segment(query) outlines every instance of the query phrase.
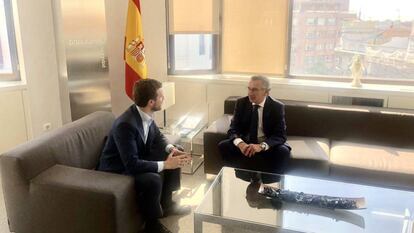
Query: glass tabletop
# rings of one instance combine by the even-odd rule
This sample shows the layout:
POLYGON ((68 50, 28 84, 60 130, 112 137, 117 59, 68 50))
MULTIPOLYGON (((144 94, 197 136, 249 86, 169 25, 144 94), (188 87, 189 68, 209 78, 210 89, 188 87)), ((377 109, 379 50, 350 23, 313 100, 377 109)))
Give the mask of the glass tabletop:
POLYGON ((414 205, 414 192, 398 190, 318 179, 287 175, 278 175, 224 167, 218 175, 195 212, 199 216, 208 216, 226 219, 227 222, 232 220, 249 224, 264 225, 299 232, 305 232, 324 233, 328 232, 343 233, 363 233, 367 232, 384 233, 413 233, 414 205), (257 183, 263 183, 274 187, 292 191, 339 197, 365 197, 366 209, 349 210, 326 209, 292 203, 281 202, 269 199, 258 193, 257 183))
POLYGON ((165 133, 173 135, 179 135, 181 138, 192 139, 198 135, 207 125, 207 122, 205 118, 202 114, 197 114, 189 115, 187 114, 180 118, 180 119, 169 124, 169 126, 163 129, 163 133, 165 133))

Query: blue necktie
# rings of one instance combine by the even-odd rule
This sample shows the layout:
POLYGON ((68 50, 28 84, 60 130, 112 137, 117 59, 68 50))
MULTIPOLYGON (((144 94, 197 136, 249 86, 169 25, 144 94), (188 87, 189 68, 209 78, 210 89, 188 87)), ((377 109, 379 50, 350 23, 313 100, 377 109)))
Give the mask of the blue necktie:
POLYGON ((249 134, 249 139, 250 143, 258 143, 257 132, 258 134, 258 108, 261 106, 257 105, 253 105, 252 115, 251 118, 249 134))

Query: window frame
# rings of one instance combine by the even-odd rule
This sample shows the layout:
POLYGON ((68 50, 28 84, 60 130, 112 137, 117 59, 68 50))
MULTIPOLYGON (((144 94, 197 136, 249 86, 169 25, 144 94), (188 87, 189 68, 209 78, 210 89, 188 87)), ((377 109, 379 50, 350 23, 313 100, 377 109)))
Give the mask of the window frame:
POLYGON ((4 74, 0 73, 0 81, 17 81, 21 80, 19 69, 19 64, 18 60, 17 47, 15 31, 13 16, 13 7, 11 1, 12 0, 4 0, 4 6, 6 25, 7 34, 9 43, 10 57, 11 61, 12 73, 10 74, 4 74))
POLYGON ((200 34, 211 35, 212 37, 212 68, 210 69, 203 69, 181 70, 177 70, 175 67, 175 61, 174 57, 175 53, 174 40, 175 40, 174 36, 177 35, 184 35, 182 34, 169 34, 169 29, 168 31, 167 54, 168 58, 167 59, 167 71, 169 75, 186 75, 209 74, 218 74, 219 72, 219 61, 219 37, 221 37, 217 34, 209 33, 193 33, 196 34, 200 34))
MULTIPOLYGON (((170 34, 169 23, 169 6, 168 0, 166 0, 167 38, 167 49, 168 71, 168 75, 194 75, 207 74, 228 75, 228 72, 224 73, 221 70, 221 59, 222 33, 222 15, 223 1, 221 0, 218 9, 219 25, 218 34, 211 34, 213 38, 212 47, 213 45, 213 68, 209 70, 189 70, 183 71, 174 69, 174 42, 173 38, 174 34, 170 34)), ((290 79, 310 80, 334 82, 351 82, 353 77, 329 75, 309 75, 291 74, 291 65, 293 33, 293 11, 295 0, 289 0, 288 3, 287 35, 286 40, 286 60, 283 78, 290 79)), ((414 86, 414 79, 407 79, 397 78, 393 79, 376 77, 362 77, 362 83, 389 85, 409 85, 414 86)), ((282 77, 274 74, 268 74, 270 78, 275 77, 282 77)), ((329 36, 332 32, 326 30, 324 36, 329 36)), ((233 74, 242 74, 251 75, 254 73, 247 73, 243 72, 241 73, 230 73, 233 74)), ((325 25, 329 24, 326 17, 324 20, 325 25)), ((338 22, 335 17, 335 26, 338 22)), ((318 23, 317 16, 316 18, 316 26, 318 23)), ((195 35, 198 32, 194 32, 195 35)))
POLYGON ((177 35, 182 35, 185 33, 179 34, 171 34, 170 27, 169 28, 170 22, 170 9, 169 0, 165 0, 166 8, 166 25, 167 31, 166 29, 167 37, 167 75, 185 75, 216 74, 221 74, 221 68, 220 70, 221 64, 220 57, 221 45, 222 23, 221 24, 223 2, 220 0, 220 3, 218 7, 217 12, 219 18, 218 27, 218 34, 212 33, 193 32, 190 34, 204 34, 212 36, 212 69, 204 69, 182 70, 177 70, 175 67, 175 61, 174 57, 175 53, 174 54, 175 49, 174 36, 177 35))

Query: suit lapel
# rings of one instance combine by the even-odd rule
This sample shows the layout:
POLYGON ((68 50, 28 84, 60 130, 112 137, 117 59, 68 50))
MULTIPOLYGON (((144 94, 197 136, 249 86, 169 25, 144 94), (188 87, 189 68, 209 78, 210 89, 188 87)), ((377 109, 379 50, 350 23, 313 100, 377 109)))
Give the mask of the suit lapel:
POLYGON ((268 120, 271 120, 270 113, 270 107, 268 107, 272 104, 270 102, 271 100, 269 96, 267 96, 266 99, 265 104, 263 110, 262 122, 263 126, 263 131, 265 131, 265 129, 268 129, 268 120))
POLYGON ((247 105, 246 107, 247 111, 245 111, 249 114, 246 114, 247 119, 246 120, 247 124, 248 122, 247 127, 248 130, 252 116, 252 113, 253 109, 252 104, 248 98, 247 100, 247 105))

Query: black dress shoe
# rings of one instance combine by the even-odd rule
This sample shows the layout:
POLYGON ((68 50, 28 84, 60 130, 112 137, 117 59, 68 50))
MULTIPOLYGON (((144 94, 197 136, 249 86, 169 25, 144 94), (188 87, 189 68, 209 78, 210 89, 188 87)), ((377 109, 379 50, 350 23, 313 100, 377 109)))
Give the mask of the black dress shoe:
POLYGON ((163 217, 171 216, 172 215, 186 215, 190 213, 191 213, 191 207, 187 205, 181 206, 179 205, 175 202, 172 203, 172 204, 167 207, 166 206, 163 210, 163 217))
POLYGON ((144 233, 173 233, 167 228, 157 219, 158 220, 148 221, 146 224, 144 233))

